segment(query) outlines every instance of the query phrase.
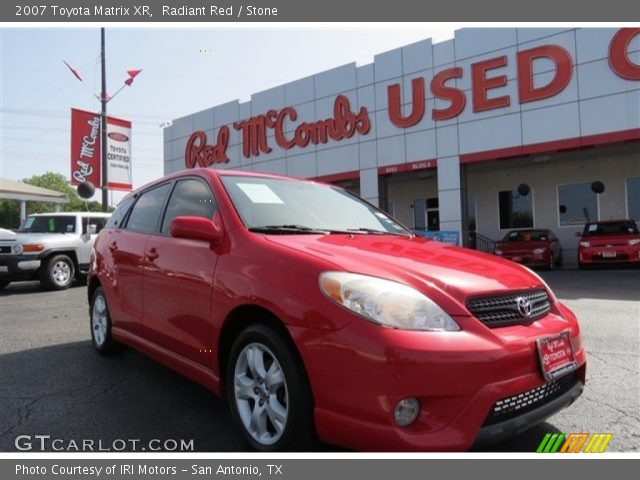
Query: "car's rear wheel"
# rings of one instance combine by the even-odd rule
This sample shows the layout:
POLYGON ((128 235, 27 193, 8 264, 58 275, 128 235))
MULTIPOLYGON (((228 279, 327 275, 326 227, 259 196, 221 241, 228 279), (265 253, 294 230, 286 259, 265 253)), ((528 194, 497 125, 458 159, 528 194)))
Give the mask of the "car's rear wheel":
POLYGON ((7 286, 12 282, 3 280, 1 281, 0 282, 0 290, 1 290, 7 287, 7 286))
POLYGON ((250 446, 259 451, 303 450, 311 447, 315 434, 313 423, 313 402, 306 375, 296 353, 283 336, 262 325, 252 325, 243 331, 236 339, 230 351, 226 379, 227 395, 234 420, 241 430, 244 438, 250 446))
POLYGON ((69 288, 73 281, 75 276, 75 266, 73 260, 66 255, 55 255, 45 260, 40 270, 40 282, 43 287, 50 290, 61 290, 69 288))
POLYGON ((108 354, 114 352, 119 345, 113 340, 111 330, 112 325, 106 298, 102 287, 98 287, 95 291, 92 298, 90 309, 90 324, 92 343, 97 352, 101 354, 108 354))

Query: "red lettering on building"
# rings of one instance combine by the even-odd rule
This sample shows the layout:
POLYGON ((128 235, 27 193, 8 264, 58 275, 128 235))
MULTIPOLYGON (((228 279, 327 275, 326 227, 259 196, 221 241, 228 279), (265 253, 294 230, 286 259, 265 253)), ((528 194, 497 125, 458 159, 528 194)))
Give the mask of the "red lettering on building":
POLYGON ((640 65, 633 63, 629 57, 628 50, 630 44, 634 37, 640 35, 640 28, 622 28, 616 33, 611 42, 609 48, 609 63, 612 70, 620 77, 629 80, 640 80, 640 65))
POLYGON ((540 100, 554 96, 566 88, 571 79, 573 67, 572 64, 572 59, 568 51, 561 47, 556 45, 545 45, 518 52, 517 57, 518 82, 519 102, 524 103, 540 100), (534 80, 533 65, 534 61, 542 58, 546 58, 552 61, 555 65, 555 73, 553 78, 546 85, 539 87, 534 87, 534 80))
POLYGON ((207 144, 207 138, 205 133, 201 131, 197 131, 193 133, 186 144, 185 153, 185 164, 187 168, 193 168, 197 166, 202 167, 208 167, 215 163, 228 163, 229 159, 226 154, 229 138, 229 128, 226 126, 221 126, 218 133, 216 146, 207 144))
POLYGON ((488 98, 488 91, 497 88, 503 87, 507 85, 507 79, 506 75, 500 75, 489 77, 487 75, 489 71, 507 66, 507 56, 502 56, 476 63, 471 65, 472 75, 472 85, 473 111, 478 112, 510 106, 510 100, 509 96, 501 96, 492 98, 488 98))
POLYGON ((417 77, 411 80, 412 96, 412 107, 411 114, 405 117, 402 112, 402 104, 400 84, 393 84, 388 87, 388 109, 390 121, 396 126, 402 128, 410 127, 419 123, 423 116, 425 111, 425 82, 423 77, 417 77))
POLYGON ((464 109, 466 102, 466 98, 464 92, 458 88, 446 86, 446 82, 451 79, 462 78, 463 72, 461 67, 456 67, 441 71, 433 77, 430 85, 431 91, 435 98, 446 100, 450 102, 449 108, 439 109, 434 108, 432 112, 432 118, 437 121, 453 118, 459 115, 464 109))
POLYGON ((248 158, 252 156, 258 156, 262 153, 269 153, 273 150, 268 144, 268 136, 267 129, 273 129, 276 143, 283 149, 290 149, 295 146, 303 148, 311 144, 327 143, 330 139, 337 141, 352 137, 356 132, 365 135, 370 131, 370 122, 367 110, 364 106, 356 113, 352 112, 349 99, 343 95, 338 95, 334 101, 333 118, 326 119, 311 123, 303 122, 295 128, 291 138, 287 138, 285 131, 285 122, 287 118, 294 123, 297 119, 297 111, 292 107, 287 107, 279 111, 271 110, 264 115, 260 115, 249 119, 234 123, 234 128, 241 132, 243 147, 243 155, 248 158))

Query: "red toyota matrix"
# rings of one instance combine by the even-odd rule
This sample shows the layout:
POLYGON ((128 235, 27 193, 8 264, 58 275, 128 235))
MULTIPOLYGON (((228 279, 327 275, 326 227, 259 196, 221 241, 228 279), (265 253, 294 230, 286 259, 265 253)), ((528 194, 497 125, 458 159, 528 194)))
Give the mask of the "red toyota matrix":
POLYGON ((592 222, 586 224, 582 232, 575 233, 579 238, 578 253, 579 267, 583 268, 598 264, 620 263, 634 265, 640 265, 640 234, 634 220, 612 220, 608 221, 592 222))
POLYGON ((134 347, 228 399, 232 414, 247 443, 257 450, 312 449, 316 440, 360 450, 464 450, 519 433, 573 403, 582 392, 585 381, 585 354, 576 317, 535 273, 509 260, 417 237, 385 213, 343 189, 311 181, 243 172, 194 169, 165 177, 124 198, 95 243, 88 286, 91 337, 98 353, 115 352, 119 343, 134 347))

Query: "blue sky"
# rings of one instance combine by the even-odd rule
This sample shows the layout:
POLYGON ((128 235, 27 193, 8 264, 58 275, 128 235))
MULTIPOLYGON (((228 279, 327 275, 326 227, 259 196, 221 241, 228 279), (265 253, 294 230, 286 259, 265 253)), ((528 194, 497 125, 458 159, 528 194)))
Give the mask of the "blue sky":
MULTIPOLYGON (((109 114, 132 121, 133 180, 135 188, 162 175, 162 123, 195 111, 236 99, 248 100, 253 93, 353 61, 362 64, 371 63, 375 54, 429 37, 437 41, 452 37, 452 29, 433 26, 381 25, 375 26, 257 28, 252 26, 237 26, 233 28, 107 29, 107 65, 108 93, 114 93, 126 79, 126 69, 139 68, 143 69, 131 88, 126 88, 109 105, 109 114)), ((99 111, 100 105, 88 89, 96 92, 100 89, 99 28, 2 28, 0 35, 0 176, 18 180, 50 170, 69 175, 70 107, 99 111), (85 88, 63 65, 65 59, 79 72, 90 88, 85 88)))

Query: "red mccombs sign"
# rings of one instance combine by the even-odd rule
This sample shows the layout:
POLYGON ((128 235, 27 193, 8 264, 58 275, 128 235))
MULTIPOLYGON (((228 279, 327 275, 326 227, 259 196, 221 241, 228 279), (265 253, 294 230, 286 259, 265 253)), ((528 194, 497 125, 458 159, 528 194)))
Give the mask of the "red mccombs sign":
MULTIPOLYGON (((271 152, 268 132, 272 129, 276 144, 286 150, 296 147, 304 148, 311 144, 326 143, 330 140, 339 141, 351 137, 357 133, 365 135, 370 131, 371 125, 367 108, 362 107, 354 113, 347 97, 339 94, 334 101, 333 117, 315 122, 300 122, 291 134, 284 131, 284 120, 295 122, 298 117, 297 111, 292 107, 268 111, 264 114, 234 123, 233 128, 241 133, 243 156, 247 158, 271 152)), ((454 80, 471 74, 471 107, 475 113, 510 106, 512 99, 509 95, 498 96, 490 95, 491 90, 507 86, 507 76, 500 73, 499 69, 506 67, 510 59, 506 56, 499 56, 471 64, 469 73, 457 66, 437 72, 429 83, 428 87, 434 98, 449 102, 446 108, 431 108, 431 118, 436 121, 454 118, 461 114, 467 103, 467 94, 453 85, 454 80)), ((573 75, 573 63, 570 53, 561 46, 548 44, 517 52, 515 57, 518 89, 517 101, 521 104, 537 101, 557 95, 567 87, 573 75), (555 75, 545 86, 535 86, 533 79, 533 62, 543 58, 551 61, 555 66, 555 75)), ((387 87, 387 103, 390 122, 398 128, 407 128, 418 124, 427 112, 427 84, 425 77, 416 77, 411 80, 411 109, 406 115, 402 113, 401 86, 397 83, 387 87)), ((187 168, 204 167, 230 161, 226 154, 230 133, 228 125, 219 128, 215 145, 207 144, 206 134, 201 131, 194 132, 187 143, 185 151, 185 164, 187 168)), ((609 47, 609 63, 613 72, 620 77, 629 80, 640 80, 640 65, 633 63, 627 54, 631 40, 640 34, 640 28, 622 28, 614 36, 609 47)))

